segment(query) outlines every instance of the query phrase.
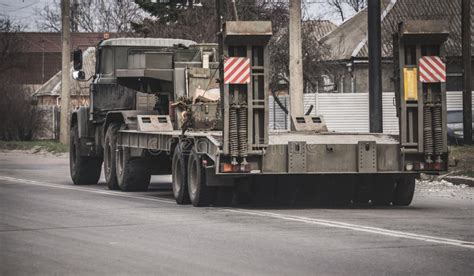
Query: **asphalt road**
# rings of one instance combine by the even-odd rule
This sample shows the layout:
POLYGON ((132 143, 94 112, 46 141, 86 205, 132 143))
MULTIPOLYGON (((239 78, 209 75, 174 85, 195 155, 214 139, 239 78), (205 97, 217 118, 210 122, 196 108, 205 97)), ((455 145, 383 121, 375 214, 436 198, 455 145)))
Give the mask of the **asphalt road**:
POLYGON ((335 207, 319 206, 294 208, 282 206, 249 207, 245 206, 198 208, 176 205, 173 201, 168 177, 154 177, 150 192, 141 193, 109 192, 103 183, 95 186, 73 186, 69 178, 67 158, 13 153, 0 153, 0 275, 57 274, 147 274, 167 275, 172 274, 220 275, 224 274, 247 275, 300 275, 353 274, 357 275, 406 274, 474 275, 474 206, 472 187, 459 192, 435 192, 431 189, 418 190, 412 206, 402 208, 388 207, 382 208, 358 206, 335 207))

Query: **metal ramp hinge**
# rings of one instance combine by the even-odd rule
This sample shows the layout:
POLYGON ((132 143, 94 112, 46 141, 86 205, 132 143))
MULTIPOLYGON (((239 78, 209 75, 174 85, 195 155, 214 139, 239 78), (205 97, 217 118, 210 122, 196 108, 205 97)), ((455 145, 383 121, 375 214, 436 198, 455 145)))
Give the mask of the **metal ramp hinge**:
POLYGON ((300 173, 305 172, 307 171, 306 158, 307 158, 306 153, 306 142, 289 142, 288 145, 288 172, 293 173, 300 173))
POLYGON ((359 141, 358 144, 358 171, 364 173, 370 173, 377 172, 377 157, 376 142, 374 141, 359 141))

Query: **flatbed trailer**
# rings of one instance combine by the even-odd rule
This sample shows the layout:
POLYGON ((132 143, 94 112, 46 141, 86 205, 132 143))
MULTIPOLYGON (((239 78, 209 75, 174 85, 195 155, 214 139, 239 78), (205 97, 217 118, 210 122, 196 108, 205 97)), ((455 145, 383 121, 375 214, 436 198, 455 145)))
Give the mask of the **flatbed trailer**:
MULTIPOLYGON (((197 189, 205 187, 211 190, 214 199, 219 188, 231 188, 237 190, 239 185, 267 184, 270 192, 272 185, 287 184, 296 182, 300 184, 319 185, 331 179, 350 193, 346 198, 348 202, 371 202, 381 205, 408 205, 412 201, 415 179, 420 173, 403 171, 403 159, 393 157, 399 156, 400 146, 396 136, 379 134, 327 133, 315 135, 311 133, 283 132, 269 134, 269 144, 259 154, 257 158, 248 158, 248 167, 243 170, 238 166, 233 166, 222 152, 223 140, 223 131, 188 131, 184 132, 176 130, 159 131, 120 130, 117 142, 119 148, 138 151, 138 156, 142 156, 144 150, 157 154, 164 154, 171 157, 195 155, 199 163, 192 166, 188 164, 182 170, 178 169, 179 162, 174 159, 171 170, 175 172, 173 182, 177 182, 177 172, 188 177, 189 189, 197 189), (199 173, 201 178, 194 179, 199 173)), ((213 204, 208 199, 199 205, 213 204)))
POLYGON ((76 185, 97 183, 100 176, 102 163, 108 188, 126 191, 146 190, 153 174, 172 174, 173 195, 177 203, 198 206, 230 203, 234 194, 244 190, 252 192, 255 187, 263 186, 263 193, 270 195, 274 189, 291 198, 293 193, 288 187, 330 185, 334 195, 344 195, 345 201, 404 206, 411 204, 415 188, 415 180, 421 172, 440 172, 447 168, 446 128, 442 123, 446 118, 445 86, 441 83, 422 83, 416 74, 416 58, 426 54, 443 55, 442 46, 436 47, 433 43, 441 43, 447 36, 442 30, 443 24, 413 23, 401 29, 399 43, 407 49, 407 57, 400 51, 398 69, 400 84, 397 90, 397 113, 400 119, 400 136, 372 133, 362 134, 329 132, 322 116, 291 116, 291 131, 274 133, 269 132, 269 73, 271 61, 268 52, 268 43, 272 35, 271 23, 263 21, 228 21, 220 27, 218 44, 198 44, 188 40, 136 38, 114 39, 101 42, 98 48, 96 73, 91 91, 91 106, 77 109, 71 116, 71 176, 76 185), (148 102, 153 96, 151 108, 144 110, 140 107, 140 92, 148 102), (431 41, 425 38, 432 24, 439 40, 431 41), (421 27, 421 44, 415 39, 421 27))
MULTIPOLYGON (((281 132, 269 135, 269 143, 265 150, 261 151, 262 160, 261 164, 255 164, 247 171, 253 174, 326 174, 330 173, 341 174, 373 173, 390 174, 402 173, 412 175, 413 173, 403 171, 403 160, 392 156, 397 156, 400 149, 397 137, 393 135, 356 133, 322 133, 317 135, 306 133, 281 132), (338 163, 337 167, 332 164, 338 163)), ((147 150, 165 152, 169 155, 173 154, 174 148, 179 141, 185 141, 198 147, 200 152, 216 163, 216 175, 222 175, 229 173, 219 171, 220 166, 219 162, 223 143, 222 131, 189 131, 183 134, 182 131, 175 130, 169 131, 153 131, 119 130, 118 146, 147 150)))

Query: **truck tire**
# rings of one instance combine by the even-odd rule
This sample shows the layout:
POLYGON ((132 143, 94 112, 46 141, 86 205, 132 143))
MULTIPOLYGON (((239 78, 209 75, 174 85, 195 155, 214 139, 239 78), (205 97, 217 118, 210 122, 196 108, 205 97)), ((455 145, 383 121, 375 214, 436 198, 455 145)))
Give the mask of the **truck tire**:
POLYGON ((189 157, 187 169, 189 190, 189 197, 192 204, 196 207, 203 207, 212 204, 215 198, 215 187, 210 187, 206 185, 206 173, 204 167, 202 166, 202 162, 201 158, 193 148, 189 157))
POLYGON ((172 184, 173 194, 177 204, 188 204, 190 203, 188 187, 187 167, 188 163, 188 156, 184 153, 180 144, 178 144, 175 149, 172 160, 172 184))
POLYGON ((69 158, 70 156, 70 172, 74 185, 78 185, 97 184, 100 178, 101 169, 102 165, 102 159, 98 157, 86 157, 80 155, 80 142, 78 130, 78 126, 74 125, 71 130, 70 137, 69 158))
POLYGON ((104 149, 104 173, 107 185, 110 190, 115 190, 119 189, 116 173, 116 151, 117 137, 117 133, 120 128, 120 124, 116 123, 111 123, 108 128, 105 136, 104 149))
POLYGON ((127 147, 117 146, 115 161, 116 159, 116 166, 115 164, 116 172, 117 184, 122 191, 146 191, 150 183, 151 176, 151 172, 150 167, 146 160, 142 158, 132 158, 130 152, 130 148, 127 147))
POLYGON ((411 203, 414 195, 415 187, 415 178, 410 177, 406 177, 397 181, 397 184, 394 193, 393 205, 396 206, 409 206, 411 203))

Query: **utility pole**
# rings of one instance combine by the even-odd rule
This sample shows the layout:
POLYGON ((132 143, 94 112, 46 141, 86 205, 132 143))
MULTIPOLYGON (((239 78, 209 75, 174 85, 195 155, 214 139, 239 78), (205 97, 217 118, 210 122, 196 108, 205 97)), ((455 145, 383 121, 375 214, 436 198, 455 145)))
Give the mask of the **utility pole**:
POLYGON ((290 17, 289 26, 289 67, 290 79, 289 87, 291 106, 291 116, 294 117, 304 115, 303 90, 303 74, 302 51, 301 28, 301 0, 290 0, 289 13, 290 17))
POLYGON ((383 131, 382 97, 381 56, 381 0, 368 0, 368 35, 369 57, 369 103, 370 133, 382 133, 383 131))
POLYGON ((70 0, 61 0, 62 33, 62 62, 61 85, 61 103, 60 126, 60 142, 63 144, 69 144, 69 126, 70 92, 70 48, 71 50, 70 41, 70 0))
POLYGON ((471 59, 471 0, 462 0, 462 33, 463 77, 463 133, 464 143, 468 145, 472 144, 472 97, 471 76, 472 72, 471 59))

